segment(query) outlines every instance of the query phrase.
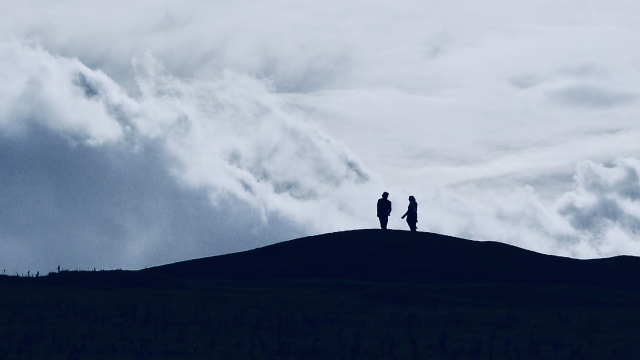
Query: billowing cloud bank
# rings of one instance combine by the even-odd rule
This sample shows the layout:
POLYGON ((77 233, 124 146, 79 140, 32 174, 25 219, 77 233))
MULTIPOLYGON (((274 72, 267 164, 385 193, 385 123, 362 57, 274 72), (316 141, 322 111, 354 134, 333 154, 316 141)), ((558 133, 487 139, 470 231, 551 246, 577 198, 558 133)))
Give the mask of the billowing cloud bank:
POLYGON ((588 161, 581 163, 578 167, 576 177, 577 189, 566 194, 558 201, 557 206, 558 212, 570 222, 571 226, 583 234, 588 234, 592 245, 598 250, 598 254, 629 254, 640 255, 640 160, 626 158, 616 160, 614 164, 608 167, 588 161))
POLYGON ((89 69, 77 60, 53 56, 42 49, 13 42, 0 46, 0 123, 1 259, 6 268, 53 268, 59 264, 76 267, 136 267, 244 249, 307 234, 314 229, 337 229, 366 224, 354 215, 360 211, 349 201, 349 197, 366 191, 370 178, 357 159, 345 148, 302 119, 269 89, 269 84, 246 76, 227 72, 215 81, 204 83, 182 81, 162 72, 151 56, 145 56, 135 61, 140 97, 131 98, 104 73, 89 69))
POLYGON ((624 254, 640 255, 640 241, 638 236, 640 229, 640 160, 629 158, 620 158, 609 166, 588 161, 578 164, 575 175, 573 190, 566 192, 552 204, 543 201, 531 185, 503 191, 484 191, 473 186, 454 192, 440 189, 424 195, 428 201, 423 208, 429 230, 473 239, 501 241, 540 252, 580 258, 606 257, 624 254))

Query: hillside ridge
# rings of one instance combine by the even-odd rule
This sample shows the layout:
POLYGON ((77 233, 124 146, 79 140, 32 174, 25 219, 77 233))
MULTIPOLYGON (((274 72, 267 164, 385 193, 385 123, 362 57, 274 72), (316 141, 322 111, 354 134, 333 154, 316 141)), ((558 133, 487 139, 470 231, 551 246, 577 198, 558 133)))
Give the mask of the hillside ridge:
POLYGON ((288 278, 337 278, 357 281, 422 283, 427 284, 450 283, 466 283, 563 284, 621 287, 631 289, 640 289, 640 258, 631 256, 620 256, 602 259, 582 260, 542 254, 499 242, 469 240, 427 232, 412 233, 407 231, 367 229, 338 232, 306 237, 282 242, 246 251, 185 261, 150 268, 140 271, 172 278, 250 280, 288 278))

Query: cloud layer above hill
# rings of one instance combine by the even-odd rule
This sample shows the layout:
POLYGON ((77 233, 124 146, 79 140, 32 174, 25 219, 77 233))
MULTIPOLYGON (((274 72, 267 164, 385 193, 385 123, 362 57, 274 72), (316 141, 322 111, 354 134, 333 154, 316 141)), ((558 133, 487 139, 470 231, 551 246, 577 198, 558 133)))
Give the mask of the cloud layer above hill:
POLYGON ((52 56, 44 50, 16 43, 0 46, 1 76, 6 80, 1 87, 0 140, 2 203, 2 241, 4 262, 18 268, 26 260, 32 266, 45 263, 49 268, 60 262, 89 267, 134 267, 240 250, 307 234, 310 228, 343 228, 364 223, 353 215, 356 211, 348 196, 366 192, 370 177, 354 155, 315 127, 300 120, 292 110, 270 91, 269 84, 243 75, 227 72, 211 82, 186 82, 163 73, 153 57, 145 56, 135 62, 140 96, 132 99, 103 72, 89 69, 77 60, 52 56))
MULTIPOLYGON (((353 2, 245 1, 59 1, 54 3, 9 0, 0 20, 0 184, 1 190, 0 259, 10 271, 56 267, 137 267, 244 249, 312 233, 377 226, 371 208, 382 191, 390 191, 396 214, 402 210, 409 194, 417 196, 420 205, 420 229, 477 239, 499 240, 543 252, 582 257, 639 254, 637 185, 640 95, 639 3, 624 0, 568 2, 452 1, 353 2)), ((399 214, 391 219, 390 226, 404 229, 399 214)))

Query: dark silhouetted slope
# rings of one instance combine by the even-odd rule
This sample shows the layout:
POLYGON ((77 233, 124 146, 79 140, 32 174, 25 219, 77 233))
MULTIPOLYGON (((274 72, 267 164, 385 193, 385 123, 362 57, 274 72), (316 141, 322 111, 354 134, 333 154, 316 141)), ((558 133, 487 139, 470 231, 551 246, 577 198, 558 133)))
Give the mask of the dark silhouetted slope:
POLYGON ((331 278, 378 282, 398 282, 432 284, 508 283, 521 284, 563 284, 622 287, 629 289, 640 289, 640 258, 628 256, 591 260, 579 260, 541 254, 501 243, 474 241, 430 233, 412 233, 405 231, 383 231, 378 229, 349 231, 313 236, 280 243, 248 251, 187 261, 150 268, 143 271, 165 276, 186 279, 210 279, 247 280, 285 278, 331 278))
POLYGON ((479 242, 433 234, 398 231, 358 230, 297 239, 245 252, 181 262, 137 271, 65 271, 35 278, 0 276, 0 321, 7 330, 0 335, 0 359, 372 359, 640 359, 640 295, 638 284, 640 259, 626 256, 597 260, 580 260, 544 255, 496 242, 479 242))

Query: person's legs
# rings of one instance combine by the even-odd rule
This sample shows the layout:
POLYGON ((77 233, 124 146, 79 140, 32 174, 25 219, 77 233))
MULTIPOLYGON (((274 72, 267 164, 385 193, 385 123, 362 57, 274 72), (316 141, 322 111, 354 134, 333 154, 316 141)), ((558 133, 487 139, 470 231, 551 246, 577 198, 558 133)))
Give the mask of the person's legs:
POLYGON ((383 216, 379 217, 379 218, 381 229, 382 229, 386 230, 387 228, 388 221, 388 217, 384 216, 383 216))
POLYGON ((411 231, 413 232, 417 231, 417 229, 416 222, 408 222, 408 226, 409 225, 411 231))

